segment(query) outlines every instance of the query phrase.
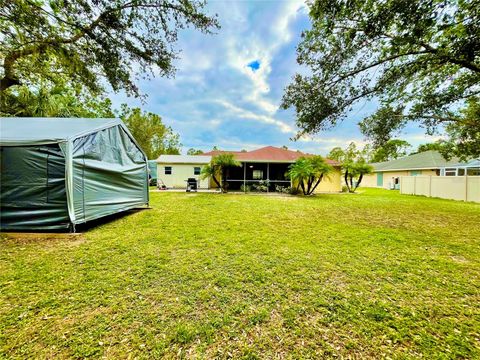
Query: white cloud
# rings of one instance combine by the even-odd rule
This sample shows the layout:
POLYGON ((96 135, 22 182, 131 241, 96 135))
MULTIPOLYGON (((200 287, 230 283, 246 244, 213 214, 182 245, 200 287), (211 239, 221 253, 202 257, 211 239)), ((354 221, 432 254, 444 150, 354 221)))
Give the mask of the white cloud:
POLYGON ((201 47, 190 47, 188 50, 188 56, 184 56, 180 55, 180 58, 175 66, 183 72, 202 72, 211 69, 214 63, 213 54, 207 51, 205 51, 206 49, 200 46, 201 47))
POLYGON ((279 128, 280 131, 284 133, 291 133, 291 134, 295 133, 294 128, 288 124, 282 121, 276 119, 270 116, 264 115, 260 115, 251 111, 241 108, 232 104, 227 101, 223 100, 217 100, 217 102, 232 112, 237 116, 241 118, 255 120, 253 121, 258 121, 264 123, 274 125, 279 128))
POLYGON ((440 140, 445 140, 447 136, 441 135, 429 135, 425 134, 421 134, 411 135, 407 135, 401 138, 403 139, 410 142, 422 142, 420 143, 434 142, 440 140))
POLYGON ((327 137, 320 137, 306 136, 304 135, 298 139, 299 142, 312 143, 324 144, 328 144, 332 146, 337 146, 344 147, 351 143, 351 142, 356 143, 357 147, 361 147, 365 146, 368 142, 355 138, 349 138, 327 137))
POLYGON ((250 28, 251 36, 246 36, 242 35, 241 42, 237 33, 230 34, 226 43, 227 49, 227 60, 229 65, 234 69, 242 74, 250 80, 252 85, 250 89, 246 89, 246 94, 243 98, 270 115, 272 115, 278 110, 278 101, 273 101, 265 97, 270 91, 268 78, 272 70, 271 66, 272 60, 280 48, 292 40, 292 34, 290 28, 290 24, 294 20, 301 9, 305 7, 304 1, 294 0, 285 2, 278 12, 267 32, 259 34, 250 28), (257 60, 261 64, 258 70, 254 71, 246 65, 250 62, 257 60))

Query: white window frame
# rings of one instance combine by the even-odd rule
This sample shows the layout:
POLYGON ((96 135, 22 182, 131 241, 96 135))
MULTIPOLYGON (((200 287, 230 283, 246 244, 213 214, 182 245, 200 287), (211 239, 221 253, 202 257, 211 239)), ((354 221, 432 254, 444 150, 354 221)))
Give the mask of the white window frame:
POLYGON ((252 171, 252 179, 255 180, 262 180, 263 178, 263 170, 259 169, 256 169, 252 171), (255 174, 259 174, 260 177, 255 176, 255 174))
POLYGON ((444 176, 457 176, 457 170, 459 169, 455 168, 445 168, 444 176))

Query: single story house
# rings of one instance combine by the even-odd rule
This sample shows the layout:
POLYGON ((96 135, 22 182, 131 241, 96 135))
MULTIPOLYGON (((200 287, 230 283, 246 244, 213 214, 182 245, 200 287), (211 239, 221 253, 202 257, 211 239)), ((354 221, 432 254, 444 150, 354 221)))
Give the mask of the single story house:
POLYGON ((119 119, 83 118, 0 118, 0 218, 1 230, 75 230, 75 226, 102 217, 149 204, 147 158, 123 122, 119 119))
POLYGON ((160 155, 157 161, 157 186, 165 185, 168 188, 186 188, 188 178, 194 178, 197 180, 199 189, 206 189, 210 188, 210 183, 209 179, 200 180, 201 169, 211 161, 211 156, 185 155, 160 155))
MULTIPOLYGON (((299 158, 313 155, 271 146, 261 148, 250 151, 225 151, 215 150, 199 155, 188 156, 182 155, 161 155, 157 161, 159 184, 163 183, 170 188, 185 188, 187 178, 197 177, 203 166, 209 163, 214 156, 224 153, 233 154, 236 160, 240 162, 241 166, 226 169, 224 181, 228 184, 228 190, 240 190, 244 186, 250 186, 262 182, 268 182, 270 191, 275 191, 276 186, 291 187, 291 179, 285 175, 289 166, 299 158)), ((334 167, 334 171, 320 183, 316 192, 341 192, 341 171, 339 163, 329 159, 325 160, 334 167)), ((216 184, 210 179, 200 181, 200 188, 215 188, 216 184)))
POLYGON ((400 176, 416 176, 421 175, 440 176, 442 169, 451 165, 458 163, 458 159, 454 158, 449 161, 445 160, 441 154, 437 151, 432 150, 411 155, 390 161, 370 164, 374 167, 374 173, 364 176, 361 186, 365 187, 399 188, 400 180, 400 176))

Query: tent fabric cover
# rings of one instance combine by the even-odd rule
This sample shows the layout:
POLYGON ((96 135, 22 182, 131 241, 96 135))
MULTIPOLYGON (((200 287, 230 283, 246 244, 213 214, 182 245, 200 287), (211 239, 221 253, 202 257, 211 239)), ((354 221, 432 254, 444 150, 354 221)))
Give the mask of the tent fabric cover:
POLYGON ((36 118, 0 118, 0 129, 1 197, 0 220, 2 230, 40 230, 63 229, 111 214, 148 204, 148 174, 146 157, 124 124, 118 119, 36 118))
POLYGON ((149 172, 151 179, 156 180, 157 180, 157 161, 155 160, 148 160, 149 172))

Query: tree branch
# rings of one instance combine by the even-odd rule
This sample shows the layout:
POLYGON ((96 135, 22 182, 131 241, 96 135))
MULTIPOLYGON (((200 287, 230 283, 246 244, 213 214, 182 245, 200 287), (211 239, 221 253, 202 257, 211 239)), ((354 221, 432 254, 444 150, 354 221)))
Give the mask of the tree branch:
POLYGON ((339 76, 339 78, 335 80, 331 83, 327 85, 328 87, 327 91, 335 85, 349 77, 356 75, 360 73, 368 70, 372 68, 405 56, 427 54, 431 51, 423 50, 425 51, 413 51, 405 53, 394 55, 388 57, 374 62, 345 74, 339 76))
POLYGON ((447 54, 443 53, 436 48, 433 47, 428 44, 421 42, 420 45, 430 52, 435 54, 441 59, 443 59, 451 63, 462 66, 462 67, 466 68, 475 72, 480 72, 480 66, 474 63, 464 60, 453 58, 447 54))

